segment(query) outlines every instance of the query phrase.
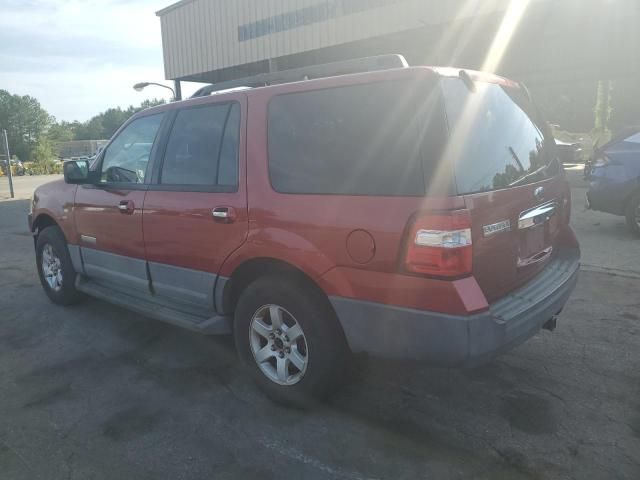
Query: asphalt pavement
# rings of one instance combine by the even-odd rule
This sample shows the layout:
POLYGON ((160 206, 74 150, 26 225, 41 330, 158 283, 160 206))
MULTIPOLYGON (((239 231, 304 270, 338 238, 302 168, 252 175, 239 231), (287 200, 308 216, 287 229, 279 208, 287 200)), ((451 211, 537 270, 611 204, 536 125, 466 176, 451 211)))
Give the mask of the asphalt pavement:
POLYGON ((586 211, 579 200, 585 192, 579 185, 574 190, 573 221, 584 248, 585 271, 554 332, 542 332, 510 353, 474 370, 446 370, 360 358, 352 382, 331 400, 304 412, 278 407, 267 400, 239 368, 229 339, 204 337, 153 321, 95 299, 69 309, 52 305, 41 290, 35 270, 32 241, 26 229, 27 200, 0 201, 0 476, 1 480, 114 479, 418 479, 639 479, 640 471, 640 281, 637 277, 640 243, 620 227, 622 219, 586 211))
MULTIPOLYGON (((34 190, 40 185, 45 183, 63 178, 63 175, 41 175, 37 176, 13 176, 14 198, 19 199, 29 198, 34 190)), ((0 200, 11 198, 9 180, 7 176, 2 176, 0 179, 0 200)))

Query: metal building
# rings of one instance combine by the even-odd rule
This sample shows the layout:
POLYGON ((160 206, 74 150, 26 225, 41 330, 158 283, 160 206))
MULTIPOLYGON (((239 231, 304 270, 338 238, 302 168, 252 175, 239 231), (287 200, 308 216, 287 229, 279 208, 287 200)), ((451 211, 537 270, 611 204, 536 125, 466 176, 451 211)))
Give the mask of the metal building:
POLYGON ((590 67, 609 67, 618 60, 617 70, 637 69, 640 64, 640 55, 622 55, 640 45, 640 2, 634 0, 445 0, 183 0, 158 12, 161 22, 166 78, 171 79, 211 82, 236 78, 250 74, 326 61, 339 60, 370 53, 402 53, 409 58, 443 64, 466 63, 480 67, 511 4, 527 4, 503 66, 509 71, 523 73, 536 67, 566 62, 584 69, 590 67), (522 64, 515 56, 526 53, 528 67, 522 64), (636 65, 621 65, 630 61, 636 65))
POLYGON ((640 28, 640 1, 636 0, 183 0, 158 12, 161 24, 166 79, 214 83, 267 72, 384 53, 402 53, 411 64, 453 65, 465 68, 480 69, 488 65, 498 73, 527 82, 530 86, 562 84, 591 92, 594 82, 601 79, 627 79, 630 86, 638 83, 640 76, 640 28))
MULTIPOLYGON (((468 13, 457 8, 461 1, 386 0, 184 0, 158 12, 161 20, 166 78, 209 82, 233 78, 293 64, 297 66, 308 61, 342 59, 366 46, 357 44, 363 40, 371 40, 432 25, 447 23, 468 13), (295 55, 302 56, 296 63, 295 55)), ((479 15, 497 11, 508 1, 502 0, 480 1, 472 14, 479 15)))

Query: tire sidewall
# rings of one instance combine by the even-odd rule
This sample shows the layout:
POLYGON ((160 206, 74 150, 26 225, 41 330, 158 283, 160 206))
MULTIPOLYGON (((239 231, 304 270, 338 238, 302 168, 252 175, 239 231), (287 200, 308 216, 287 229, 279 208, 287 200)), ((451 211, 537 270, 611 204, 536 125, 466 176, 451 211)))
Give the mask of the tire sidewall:
POLYGON ((337 384, 346 359, 345 342, 342 332, 336 328, 335 315, 319 295, 285 277, 279 276, 270 276, 255 281, 242 293, 236 309, 234 321, 234 337, 239 356, 247 369, 265 391, 275 400, 301 407, 312 397, 322 397, 330 393, 337 384), (257 310, 266 305, 277 305, 284 308, 294 317, 304 332, 308 349, 308 362, 305 374, 297 384, 285 386, 280 385, 267 378, 254 359, 250 344, 250 331, 252 319, 257 310))
POLYGON ((636 220, 636 211, 640 203, 640 191, 633 194, 627 206, 626 217, 627 223, 629 228, 634 235, 640 236, 640 227, 636 220))
POLYGON ((75 288, 76 273, 73 267, 65 238, 58 226, 52 226, 46 228, 39 233, 36 242, 36 265, 40 281, 45 292, 52 302, 57 304, 66 305, 73 303, 78 300, 78 293, 75 288), (48 284, 44 277, 42 266, 43 249, 48 244, 51 246, 56 256, 60 259, 63 277, 62 288, 58 291, 54 291, 48 284))

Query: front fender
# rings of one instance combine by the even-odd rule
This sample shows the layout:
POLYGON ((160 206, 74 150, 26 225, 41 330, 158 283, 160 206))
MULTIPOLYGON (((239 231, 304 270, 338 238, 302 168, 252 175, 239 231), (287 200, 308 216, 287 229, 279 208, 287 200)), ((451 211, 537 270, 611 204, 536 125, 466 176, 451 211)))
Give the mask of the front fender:
POLYGON ((73 210, 75 195, 77 189, 77 185, 70 185, 65 183, 64 180, 58 180, 39 186, 34 193, 32 207, 32 216, 31 227, 33 232, 36 229, 42 216, 47 216, 54 220, 63 232, 68 242, 72 244, 76 244, 77 234, 73 217, 73 210))

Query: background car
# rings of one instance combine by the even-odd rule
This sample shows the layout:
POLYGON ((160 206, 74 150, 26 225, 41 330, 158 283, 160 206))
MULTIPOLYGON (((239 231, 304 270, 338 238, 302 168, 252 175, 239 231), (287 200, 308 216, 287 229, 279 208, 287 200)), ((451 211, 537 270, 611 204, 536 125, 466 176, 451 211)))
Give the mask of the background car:
POLYGON ((567 142, 560 140, 556 138, 555 140, 556 146, 556 150, 558 157, 562 164, 573 164, 580 163, 582 159, 582 154, 583 150, 581 144, 577 142, 567 142))
POLYGON ((640 126, 628 128, 616 136, 612 140, 601 147, 597 148, 585 167, 585 176, 589 182, 589 189, 587 193, 587 199, 588 207, 594 210, 610 213, 626 217, 627 223, 632 232, 640 236, 640 126))

